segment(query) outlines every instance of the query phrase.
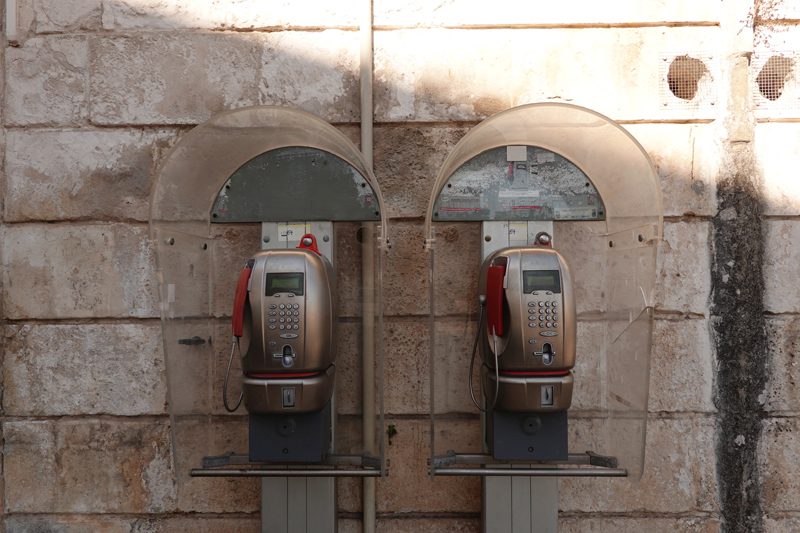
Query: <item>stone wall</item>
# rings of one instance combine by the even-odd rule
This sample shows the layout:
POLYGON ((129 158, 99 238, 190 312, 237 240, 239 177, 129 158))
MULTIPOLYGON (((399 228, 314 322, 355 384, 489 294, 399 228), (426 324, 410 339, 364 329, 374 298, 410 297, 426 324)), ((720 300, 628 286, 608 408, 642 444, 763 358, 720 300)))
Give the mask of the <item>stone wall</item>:
MULTIPOLYGON (((771 50, 800 51, 800 10, 794 2, 774 0, 652 0, 529 2, 375 0, 375 168, 392 220, 394 245, 385 268, 387 419, 399 431, 388 451, 392 476, 378 487, 378 531, 479 531, 481 482, 475 478, 427 480, 428 426, 426 253, 421 248, 423 216, 434 178, 446 155, 467 131, 495 112, 533 101, 563 101, 589 107, 621 123, 644 146, 657 168, 664 196, 664 241, 659 251, 645 474, 640 485, 621 480, 561 480, 561 527, 563 531, 634 532, 797 531, 800 527, 800 394, 795 390, 800 329, 800 177, 800 85, 785 85, 794 107, 783 98, 759 104, 756 57, 771 50), (672 98, 662 76, 664 55, 703 57, 714 91, 706 101, 689 105, 672 98)), ((260 103, 306 109, 359 141, 358 3, 353 1, 19 0, 19 44, 2 49, 3 83, 2 341, 3 522, 7 532, 258 532, 260 488, 254 480, 196 480, 186 486, 177 482, 171 460, 166 387, 153 254, 147 239, 148 200, 157 164, 187 130, 221 111, 260 103)), ((341 356, 347 388, 340 381, 341 448, 360 449, 357 352, 341 356)), ((437 427, 437 441, 446 449, 477 448, 480 421, 462 397, 437 427)), ((446 235, 442 262, 478 254, 477 224, 454 224, 446 235)), ((360 531, 360 481, 339 481, 340 531, 360 531)), ((464 261, 449 280, 466 288, 449 313, 468 318, 477 266, 464 261)), ((454 321, 444 340, 467 359, 475 323, 454 321)), ((232 257, 240 257, 258 229, 245 227, 224 232, 232 257)), ((341 227, 339 244, 355 246, 353 228, 341 227)))

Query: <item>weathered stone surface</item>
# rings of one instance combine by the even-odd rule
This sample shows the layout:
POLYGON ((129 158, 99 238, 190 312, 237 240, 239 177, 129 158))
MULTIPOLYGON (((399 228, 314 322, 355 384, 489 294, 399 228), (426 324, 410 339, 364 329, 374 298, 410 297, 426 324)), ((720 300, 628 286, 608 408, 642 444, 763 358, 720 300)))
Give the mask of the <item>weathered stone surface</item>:
POLYGON ((624 126, 644 148, 653 162, 660 179, 665 216, 702 215, 713 216, 716 212, 715 189, 715 177, 718 171, 718 160, 719 156, 715 137, 716 131, 714 125, 694 124, 628 124, 624 126))
POLYGON ((559 531, 566 533, 581 533, 589 531, 593 533, 637 533, 645 531, 649 533, 716 533, 720 531, 720 523, 718 519, 705 517, 677 517, 673 518, 651 517, 616 517, 612 518, 592 517, 583 517, 579 515, 559 517, 559 531))
POLYGON ((707 320, 692 320, 679 319, 675 320, 654 320, 653 343, 651 358, 649 410, 653 412, 663 411, 684 412, 715 412, 713 401, 714 370, 717 366, 712 351, 710 331, 707 320))
POLYGON ((221 317, 232 317, 234 296, 239 275, 244 265, 248 259, 261 250, 261 224, 254 224, 211 225, 211 231, 216 241, 213 265, 213 279, 214 315, 221 317))
POLYGON ((83 131, 11 130, 7 136, 5 222, 96 219, 148 221, 151 186, 158 158, 177 140, 178 131, 83 131))
POLYGON ((88 110, 89 47, 85 37, 53 36, 30 39, 18 48, 9 48, 6 52, 6 85, 4 113, 6 124, 20 126, 38 125, 55 126, 77 126, 85 123, 88 110))
POLYGON ((714 28, 684 27, 665 32, 658 28, 578 29, 481 30, 477 39, 475 30, 441 29, 378 32, 375 37, 376 120, 380 122, 399 121, 420 121, 479 120, 516 105, 542 101, 565 101, 588 107, 618 120, 659 120, 673 118, 715 118, 717 111, 713 107, 665 111, 656 104, 660 80, 658 54, 665 50, 697 50, 714 49, 718 33, 714 28), (581 49, 581 54, 562 54, 565 49, 581 49))
POLYGON ((800 424, 796 418, 770 418, 764 420, 761 438, 759 442, 759 460, 764 483, 763 502, 764 509, 769 513, 775 513, 789 511, 797 511, 800 507, 800 478, 798 474, 798 463, 797 458, 800 453, 800 424))
POLYGON ((575 366, 572 370, 574 381, 572 402, 570 413, 575 413, 582 410, 595 411, 606 408, 606 395, 605 389, 606 373, 606 365, 604 343, 605 329, 602 323, 594 322, 578 321, 578 327, 575 366))
POLYGON ((427 3, 421 0, 409 0, 402 2, 381 0, 374 3, 375 25, 403 26, 516 25, 600 24, 650 22, 717 22, 720 16, 720 6, 712 0, 695 1, 683 0, 663 4, 655 0, 640 1, 628 0, 602 6, 575 0, 554 4, 522 4, 508 0, 504 0, 491 6, 462 0, 439 4, 427 3))
POLYGON ((669 222, 664 224, 664 239, 658 251, 655 298, 657 308, 661 311, 674 311, 707 315, 709 295, 711 290, 710 265, 709 224, 705 222, 696 222, 669 222))
POLYGON ((764 273, 765 286, 764 309, 769 312, 776 313, 795 313, 800 312, 800 286, 797 282, 800 277, 800 222, 793 220, 767 220, 764 225, 766 230, 764 246, 765 250, 764 273))
POLYGON ((435 179, 445 159, 456 144, 469 129, 464 127, 428 126, 424 125, 408 126, 379 126, 375 130, 374 147, 374 159, 375 173, 380 183, 382 195, 389 209, 389 217, 417 217, 424 216, 429 202, 435 179))
POLYGON ((769 367, 766 397, 761 399, 765 410, 776 412, 788 411, 793 413, 800 411, 800 388, 796 385, 800 379, 800 369, 797 357, 800 352, 800 321, 795 317, 772 317, 767 320, 767 337, 769 344, 769 367))
POLYGON ((764 210, 765 214, 781 216, 797 216, 800 212, 800 186, 796 178, 796 170, 800 162, 800 133, 795 123, 767 123, 757 123, 755 130, 754 145, 755 153, 763 178, 764 210))
POLYGON ((162 512, 175 508, 176 495, 169 455, 169 435, 166 424, 159 422, 145 422, 85 421, 17 421, 4 423, 5 446, 6 510, 13 513, 57 512, 90 513, 126 512, 162 512))
POLYGON ((70 33, 82 31, 96 31, 101 29, 101 18, 103 7, 101 0, 23 0, 19 2, 18 11, 19 21, 24 23, 20 25, 20 30, 37 34, 64 33, 70 33))
MULTIPOLYGON (((436 224, 435 273, 435 312, 439 315, 467 314, 477 312, 477 286, 480 263, 479 223, 468 223, 436 224)), ((384 287, 384 311, 386 315, 428 315, 429 309, 430 255, 423 248, 423 228, 420 223, 397 222, 392 225, 393 249, 385 256, 383 281, 384 287)))
POLYGON ((5 329, 4 386, 3 406, 6 414, 13 416, 55 416, 89 414, 110 414, 128 416, 147 414, 163 414, 166 410, 166 385, 159 325, 86 324, 82 325, 8 325, 5 329))
MULTIPOLYGON (((438 477, 434 483, 430 483, 425 466, 430 453, 429 442, 429 422, 425 420, 396 420, 389 419, 386 424, 395 424, 397 431, 391 446, 387 446, 387 456, 391 462, 391 474, 384 483, 377 483, 377 500, 378 512, 479 512, 481 484, 479 478, 438 477)), ((471 420, 436 421, 436 453, 442 454, 451 449, 461 452, 478 452, 480 448, 480 424, 478 418, 471 420)))
POLYGON ((360 116, 359 45, 358 33, 336 30, 328 30, 320 32, 282 32, 265 34, 262 62, 258 87, 260 104, 285 106, 304 110, 331 122, 350 122, 358 120, 360 116))
POLYGON ((66 225, 22 224, 5 226, 3 230, 2 255, 3 265, 3 299, 6 317, 11 319, 46 318, 149 317, 158 316, 153 267, 153 255, 148 243, 146 227, 117 224, 89 225, 66 225))
POLYGON ((34 533, 46 531, 55 531, 62 533, 140 533, 148 532, 169 533, 260 533, 260 519, 256 517, 234 517, 230 518, 214 516, 172 517, 131 517, 109 516, 57 515, 38 514, 36 515, 13 515, 5 518, 5 528, 8 533, 34 533))
MULTIPOLYGON (((678 513, 716 510, 716 480, 714 470, 714 428, 710 421, 703 419, 649 420, 643 479, 637 484, 624 479, 560 478, 559 483, 559 506, 562 511, 568 511, 620 513, 637 511, 678 513)), ((572 420, 571 436, 589 441, 594 438, 591 433, 592 427, 589 420, 572 420)), ((585 449, 575 447, 578 441, 574 440, 571 445, 575 449, 585 449)))
POLYGON ((150 0, 143 2, 128 0, 105 1, 103 13, 103 29, 116 31, 139 30, 224 29, 253 29, 275 27, 319 27, 358 26, 358 9, 354 0, 333 3, 320 0, 299 3, 289 1, 271 2, 267 8, 255 0, 248 0, 237 2, 218 2, 211 0, 194 1, 184 0, 150 0))
POLYGON ((764 519, 764 530, 768 533, 791 533, 800 530, 800 520, 796 517, 772 517, 766 516, 764 519))
POLYGON ((235 38, 225 34, 156 34, 109 37, 92 37, 91 42, 92 57, 91 98, 91 120, 97 124, 197 124, 218 113, 232 108, 257 104, 262 47, 261 40, 256 36, 238 33, 235 38))

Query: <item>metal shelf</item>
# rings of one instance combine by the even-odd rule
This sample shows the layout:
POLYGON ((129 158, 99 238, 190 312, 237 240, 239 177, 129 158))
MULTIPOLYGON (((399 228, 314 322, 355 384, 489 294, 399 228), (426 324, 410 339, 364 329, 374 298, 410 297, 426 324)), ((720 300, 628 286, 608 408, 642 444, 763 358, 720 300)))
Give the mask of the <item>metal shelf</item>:
POLYGON ((435 456, 433 469, 430 468, 430 459, 428 472, 438 476, 479 476, 483 477, 496 476, 577 477, 625 477, 629 475, 627 469, 617 468, 618 460, 614 457, 603 456, 590 452, 579 454, 569 454, 567 461, 540 461, 535 463, 540 466, 525 468, 510 468, 514 465, 531 465, 531 461, 504 461, 498 460, 487 454, 458 454, 449 450, 444 456, 435 456), (453 465, 483 465, 479 467, 457 467, 453 465), (587 465, 591 468, 582 468, 587 465))
MULTIPOLYGON (((308 464, 255 462, 250 461, 248 455, 230 453, 219 456, 207 457, 203 459, 203 468, 193 469, 189 472, 192 477, 381 477, 381 471, 380 458, 368 454, 358 455, 328 455, 321 462, 308 464)), ((388 476, 388 469, 382 473, 388 476)))

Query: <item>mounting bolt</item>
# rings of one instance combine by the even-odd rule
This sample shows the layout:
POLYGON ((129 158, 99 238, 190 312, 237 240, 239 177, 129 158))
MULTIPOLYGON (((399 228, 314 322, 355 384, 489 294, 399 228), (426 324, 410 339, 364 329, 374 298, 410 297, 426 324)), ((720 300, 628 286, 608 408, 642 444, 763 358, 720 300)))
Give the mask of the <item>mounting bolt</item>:
POLYGON ((330 239, 331 238, 327 235, 323 236, 323 242, 328 242, 330 239))
POLYGON ((311 238, 307 237, 302 239, 302 244, 305 246, 311 246, 313 242, 313 241, 311 238))
POLYGON ((264 236, 262 239, 264 243, 269 243, 270 241, 270 237, 268 236, 264 236))
POLYGON ((545 245, 550 244, 551 240, 550 236, 546 233, 543 233, 538 236, 538 240, 539 244, 545 245))

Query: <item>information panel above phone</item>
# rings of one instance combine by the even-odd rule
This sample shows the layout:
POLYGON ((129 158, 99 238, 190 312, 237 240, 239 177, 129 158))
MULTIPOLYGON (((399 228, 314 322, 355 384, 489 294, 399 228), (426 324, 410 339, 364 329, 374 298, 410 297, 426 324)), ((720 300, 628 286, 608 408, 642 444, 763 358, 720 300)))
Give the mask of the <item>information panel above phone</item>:
POLYGON ((583 172, 570 161, 551 151, 533 146, 505 146, 486 151, 472 158, 455 171, 443 188, 434 206, 433 220, 454 221, 513 220, 605 220, 605 207, 596 188, 583 172))

